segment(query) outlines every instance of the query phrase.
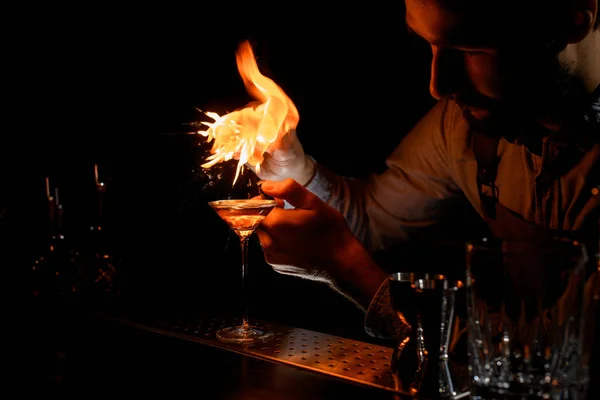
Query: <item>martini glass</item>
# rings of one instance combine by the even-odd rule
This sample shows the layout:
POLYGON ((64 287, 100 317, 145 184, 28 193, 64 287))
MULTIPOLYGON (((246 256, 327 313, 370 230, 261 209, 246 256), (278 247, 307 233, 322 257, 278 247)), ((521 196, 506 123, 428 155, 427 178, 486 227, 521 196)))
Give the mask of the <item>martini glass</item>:
POLYGON ((239 239, 241 248, 242 264, 242 292, 243 312, 241 325, 223 328, 216 332, 216 336, 218 340, 228 343, 249 344, 258 341, 263 341, 268 339, 273 336, 272 332, 262 330, 250 325, 248 318, 247 303, 247 286, 246 282, 248 270, 248 251, 249 239, 261 222, 270 212, 276 205, 276 200, 253 198, 255 199, 234 199, 210 201, 208 203, 212 208, 228 225, 236 234, 239 239))

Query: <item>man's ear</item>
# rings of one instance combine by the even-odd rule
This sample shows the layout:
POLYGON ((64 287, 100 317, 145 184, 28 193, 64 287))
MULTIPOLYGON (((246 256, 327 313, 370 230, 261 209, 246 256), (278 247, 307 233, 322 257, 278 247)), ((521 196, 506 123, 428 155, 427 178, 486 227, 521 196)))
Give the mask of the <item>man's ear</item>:
POLYGON ((567 39, 568 43, 577 43, 581 41, 594 29, 594 25, 597 17, 598 5, 599 0, 577 0, 572 10, 568 28, 567 31, 567 39))

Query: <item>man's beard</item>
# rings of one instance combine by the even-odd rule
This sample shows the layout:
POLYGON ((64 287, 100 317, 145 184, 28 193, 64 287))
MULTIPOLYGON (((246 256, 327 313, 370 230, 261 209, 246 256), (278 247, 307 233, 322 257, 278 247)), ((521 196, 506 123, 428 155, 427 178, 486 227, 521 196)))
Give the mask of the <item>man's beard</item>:
POLYGON ((524 56, 520 65, 524 67, 517 69, 503 87, 502 97, 497 100, 486 97, 472 91, 466 91, 453 97, 463 109, 464 116, 473 129, 489 134, 506 136, 517 135, 527 126, 538 125, 542 121, 549 121, 561 124, 570 123, 581 109, 582 103, 587 97, 587 92, 581 80, 574 76, 567 65, 560 64, 555 52, 546 51, 538 53, 534 58, 530 55, 524 56), (474 113, 469 109, 482 109, 487 111, 483 118, 478 118, 478 113, 474 113))

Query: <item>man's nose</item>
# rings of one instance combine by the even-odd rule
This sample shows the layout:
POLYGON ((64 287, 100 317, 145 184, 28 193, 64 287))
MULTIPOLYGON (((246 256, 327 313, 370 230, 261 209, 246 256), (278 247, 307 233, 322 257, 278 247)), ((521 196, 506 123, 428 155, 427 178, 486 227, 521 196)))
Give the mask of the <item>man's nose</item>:
POLYGON ((462 58, 460 56, 460 52, 450 49, 443 49, 436 46, 432 46, 431 76, 430 79, 430 92, 433 97, 438 100, 446 96, 452 95, 464 89, 465 81, 465 77, 462 58))

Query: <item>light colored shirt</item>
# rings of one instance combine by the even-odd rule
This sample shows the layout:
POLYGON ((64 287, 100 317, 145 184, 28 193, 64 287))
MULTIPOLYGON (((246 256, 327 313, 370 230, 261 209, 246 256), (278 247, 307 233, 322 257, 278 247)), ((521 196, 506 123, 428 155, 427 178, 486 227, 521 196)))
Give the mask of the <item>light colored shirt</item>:
MULTIPOLYGON (((443 98, 410 131, 386 160, 387 169, 382 174, 373 174, 366 181, 339 176, 317 166, 317 173, 306 188, 344 215, 351 229, 361 242, 372 252, 383 250, 412 238, 417 233, 442 221, 457 200, 468 202, 479 214, 483 215, 476 178, 477 165, 472 146, 472 135, 462 111, 454 101, 443 98)), ((564 144, 564 133, 543 137, 541 154, 535 154, 522 144, 502 138, 498 146, 499 163, 496 182, 498 202, 531 223, 552 229, 577 230, 599 205, 590 192, 588 178, 598 179, 599 171, 600 145, 596 139, 589 147, 580 149, 581 154, 571 168, 560 176, 550 173, 564 144)), ((366 331, 374 336, 388 336, 391 326, 375 326, 382 323, 370 313, 381 315, 390 312, 386 280, 372 302, 366 316, 366 331)), ((600 122, 600 96, 596 96, 589 109, 584 110, 586 118, 600 122)), ((600 136, 600 131, 592 133, 600 136)))

